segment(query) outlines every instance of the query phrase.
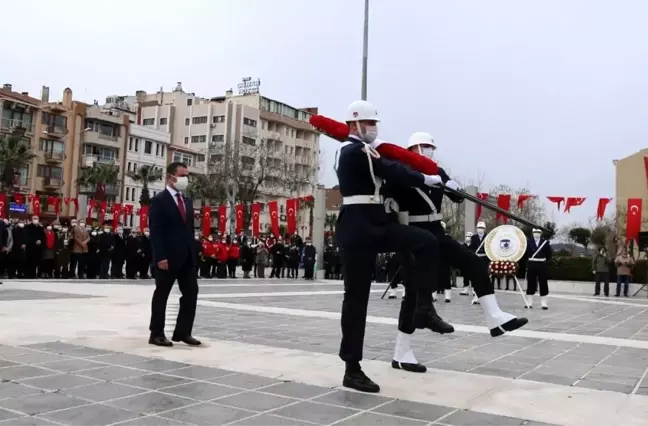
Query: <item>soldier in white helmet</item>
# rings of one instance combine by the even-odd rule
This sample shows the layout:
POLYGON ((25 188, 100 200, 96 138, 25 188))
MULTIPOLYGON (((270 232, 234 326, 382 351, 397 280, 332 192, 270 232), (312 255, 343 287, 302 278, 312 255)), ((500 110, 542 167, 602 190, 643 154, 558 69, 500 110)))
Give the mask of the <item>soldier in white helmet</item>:
MULTIPOLYGON (((463 288, 461 292, 460 293, 461 296, 469 295, 469 288, 471 287, 470 283, 470 279, 464 274, 462 274, 463 282, 463 288)), ((462 245, 466 248, 470 249, 471 238, 473 234, 473 233, 469 231, 465 233, 464 244, 462 245)))
POLYGON ((379 117, 376 109, 367 101, 356 101, 349 106, 346 119, 349 130, 348 140, 342 144, 336 155, 335 168, 338 178, 340 191, 343 198, 336 229, 336 239, 340 248, 344 280, 344 297, 341 316, 342 338, 339 355, 346 365, 343 385, 363 392, 379 392, 380 387, 365 375, 360 366, 362 356, 368 303, 372 278, 378 253, 398 252, 411 254, 415 260, 405 285, 416 288, 417 295, 412 319, 414 328, 427 328, 440 333, 451 332, 455 329, 436 314, 431 298, 431 294, 436 285, 437 270, 438 256, 438 241, 430 232, 393 222, 387 214, 379 192, 384 179, 404 189, 427 187, 441 182, 441 177, 421 174, 399 163, 383 159, 371 145, 377 138, 379 117))
MULTIPOLYGON (((495 297, 492 283, 489 278, 486 264, 469 249, 462 245, 445 232, 442 222, 443 217, 441 211, 444 196, 448 197, 452 202, 459 203, 463 202, 463 198, 451 192, 447 192, 445 188, 459 189, 459 185, 440 167, 438 173, 444 183, 425 188, 419 187, 411 187, 404 191, 401 185, 388 179, 383 189, 386 199, 386 208, 397 209, 399 217, 406 216, 409 225, 414 228, 420 228, 434 235, 439 242, 439 263, 444 266, 455 267, 468 277, 473 284, 474 290, 483 309, 490 332, 493 337, 499 336, 506 332, 520 328, 528 322, 526 318, 518 318, 501 310, 495 297)), ((418 368, 404 368, 414 366, 414 356, 410 347, 411 335, 402 326, 402 316, 401 316, 392 366, 415 372, 425 371, 418 368), (403 354, 407 354, 410 358, 409 365, 404 365, 403 354)), ((433 159, 436 148, 436 144, 429 133, 419 132, 412 135, 407 149, 433 159)), ((411 265, 403 262, 404 276, 409 276, 408 269, 411 265)), ((403 305, 409 304, 407 286, 403 305)), ((408 309, 401 308, 401 314, 408 309)))

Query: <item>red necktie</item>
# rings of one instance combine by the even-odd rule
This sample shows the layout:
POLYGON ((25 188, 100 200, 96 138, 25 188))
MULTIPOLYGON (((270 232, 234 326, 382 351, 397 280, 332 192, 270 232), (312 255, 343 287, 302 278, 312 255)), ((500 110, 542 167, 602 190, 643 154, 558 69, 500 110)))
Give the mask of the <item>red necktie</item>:
POLYGON ((182 217, 185 222, 186 220, 186 212, 184 202, 182 197, 180 193, 177 193, 176 195, 178 202, 178 208, 182 217))

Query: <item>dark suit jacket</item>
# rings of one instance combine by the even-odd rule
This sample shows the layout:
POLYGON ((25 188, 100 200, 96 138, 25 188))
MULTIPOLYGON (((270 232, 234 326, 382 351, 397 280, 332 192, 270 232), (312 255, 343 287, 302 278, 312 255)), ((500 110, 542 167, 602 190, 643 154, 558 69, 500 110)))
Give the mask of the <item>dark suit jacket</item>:
POLYGON ((182 217, 173 196, 165 189, 152 198, 150 206, 149 217, 150 239, 154 265, 163 260, 168 260, 170 270, 176 270, 189 263, 195 267, 196 261, 196 253, 194 241, 193 216, 193 205, 190 199, 183 197, 186 215, 186 222, 182 217))

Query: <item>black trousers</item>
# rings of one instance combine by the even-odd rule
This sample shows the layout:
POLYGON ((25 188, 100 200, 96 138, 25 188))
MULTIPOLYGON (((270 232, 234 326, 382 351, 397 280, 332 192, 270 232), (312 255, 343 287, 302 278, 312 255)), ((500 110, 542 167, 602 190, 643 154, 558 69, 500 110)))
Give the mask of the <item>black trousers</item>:
POLYGON ((117 278, 119 279, 124 277, 123 270, 124 262, 124 258, 119 257, 115 257, 112 259, 111 270, 111 277, 113 278, 117 278))
POLYGON ((451 268, 449 264, 445 262, 439 263, 438 274, 439 274, 438 283, 439 286, 437 290, 439 292, 445 292, 443 291, 452 288, 451 277, 451 268))
POLYGON ((167 301, 175 281, 177 280, 180 291, 182 295, 179 301, 180 306, 173 337, 180 338, 191 336, 195 316, 198 292, 198 286, 196 274, 196 267, 188 262, 176 269, 164 271, 154 266, 155 288, 152 299, 151 306, 151 319, 149 328, 152 336, 164 336, 164 331, 167 301))
MULTIPOLYGON (((304 278, 307 279, 314 279, 314 263, 305 263, 304 266, 304 278)), ((298 275, 298 271, 296 271, 297 276, 298 275)))
POLYGON ((126 261, 126 278, 129 279, 135 279, 137 275, 139 265, 138 258, 139 257, 129 257, 126 261))
POLYGON ((86 267, 88 254, 86 253, 71 253, 70 275, 74 276, 76 274, 77 278, 81 278, 85 275, 87 275, 86 267))
POLYGON ((596 272, 595 277, 595 294, 598 295, 600 294, 600 287, 602 281, 604 284, 604 293, 607 297, 609 294, 609 272, 596 272))
POLYGON ((231 278, 235 278, 236 268, 238 264, 238 259, 228 259, 227 263, 228 275, 231 278))
POLYGON ((339 355, 344 362, 358 362, 362 360, 368 303, 372 277, 375 270, 377 253, 385 252, 412 253, 414 263, 408 270, 408 280, 416 289, 417 294, 416 303, 418 309, 425 309, 432 306, 432 291, 437 285, 438 242, 435 236, 428 231, 392 222, 384 227, 384 233, 378 241, 372 241, 370 245, 353 245, 341 247, 341 255, 344 280, 344 295, 341 318, 342 338, 339 355))
POLYGON ((148 258, 144 257, 140 257, 138 262, 139 276, 141 279, 145 279, 149 278, 149 274, 151 267, 151 260, 148 258))
POLYGON ((111 260, 109 256, 104 256, 101 258, 100 271, 99 277, 102 279, 106 279, 110 278, 109 273, 111 260))
POLYGON ((537 262, 529 261, 527 264, 527 295, 534 295, 538 289, 539 285, 539 291, 541 296, 545 296, 549 294, 548 283, 548 274, 546 262, 537 262))

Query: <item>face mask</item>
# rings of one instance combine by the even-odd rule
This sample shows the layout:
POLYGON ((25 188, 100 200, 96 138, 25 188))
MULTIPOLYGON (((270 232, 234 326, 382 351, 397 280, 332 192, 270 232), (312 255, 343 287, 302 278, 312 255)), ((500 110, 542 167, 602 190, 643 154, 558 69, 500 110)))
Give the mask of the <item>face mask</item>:
POLYGON ((435 150, 434 148, 429 146, 425 146, 420 149, 420 154, 428 158, 433 159, 435 150))
POLYGON ((151 233, 147 231, 143 233, 145 234, 144 235, 148 237, 150 234, 151 233))
POLYGON ((366 126, 362 135, 361 135, 363 140, 368 143, 371 143, 375 141, 378 135, 378 130, 377 126, 366 126))
POLYGON ((52 227, 50 226, 48 226, 45 228, 49 231, 53 230, 52 229, 52 227))
POLYGON ((183 191, 188 187, 188 177, 186 176, 182 176, 180 177, 176 177, 175 187, 178 191, 182 192, 183 191))
POLYGON ((64 228, 66 227, 62 228, 62 232, 64 232, 64 233, 68 231, 68 228, 64 228))
POLYGON ((93 236, 96 236, 97 234, 97 232, 93 232, 95 231, 91 232, 92 237, 93 236))
POLYGON ((195 235, 195 240, 199 241, 198 240, 201 238, 197 235, 195 235))
POLYGON ((307 242, 307 243, 305 244, 309 246, 313 244, 309 242, 307 242))
POLYGON ((466 244, 470 244, 471 243, 471 239, 469 238, 465 238, 465 242, 466 244))
POLYGON ((54 228, 56 230, 60 229, 60 226, 58 225, 54 225, 53 229, 54 228))
POLYGON ((39 224, 39 220, 38 219, 34 219, 33 218, 32 223, 35 225, 39 224))
POLYGON ((533 233, 534 239, 540 239, 541 235, 540 233, 533 233))
POLYGON ((109 233, 110 231, 110 229, 109 228, 105 228, 104 231, 105 233, 109 233))
POLYGON ((22 228, 26 225, 23 223, 19 223, 18 226, 20 228, 22 228))
MULTIPOLYGON (((211 241, 209 242, 213 241, 213 238, 212 237, 208 237, 208 241, 211 241)), ((197 236, 196 238, 198 238, 197 236)))
MULTIPOLYGON (((79 226, 83 228, 84 226, 85 228, 85 223, 80 223, 79 226)), ((76 226, 76 224, 73 225, 76 226)))
POLYGON ((224 244, 226 243, 226 240, 224 240, 220 241, 224 244))
POLYGON ((479 229, 478 228, 477 233, 479 236, 483 236, 484 232, 484 230, 483 229, 479 229))
POLYGON ((124 234, 123 233, 123 230, 119 229, 118 231, 117 229, 117 233, 120 235, 124 234))
POLYGON ((92 231, 92 227, 88 226, 87 228, 86 226, 86 230, 89 232, 92 231))
POLYGON ((72 222, 71 225, 72 227, 76 227, 77 225, 77 223, 76 222, 72 222))

